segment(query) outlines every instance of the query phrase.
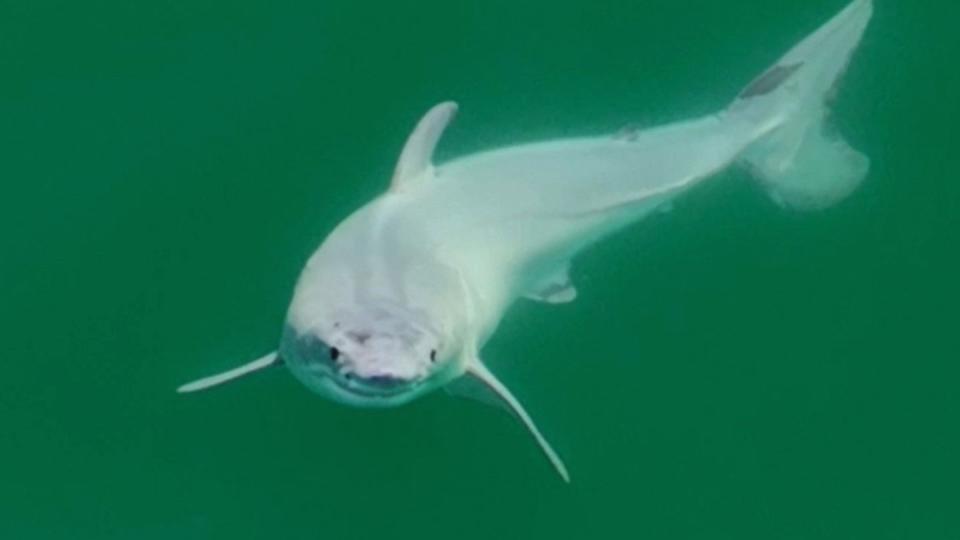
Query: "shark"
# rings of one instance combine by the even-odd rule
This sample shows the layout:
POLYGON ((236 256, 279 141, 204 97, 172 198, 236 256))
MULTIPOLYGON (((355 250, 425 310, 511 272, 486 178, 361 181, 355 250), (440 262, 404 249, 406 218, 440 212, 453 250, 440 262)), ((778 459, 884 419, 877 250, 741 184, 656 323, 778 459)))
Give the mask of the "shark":
POLYGON ((629 129, 609 135, 552 140, 502 147, 434 164, 434 149, 459 108, 451 101, 430 108, 414 128, 400 154, 387 189, 338 224, 308 260, 295 287, 277 350, 243 366, 181 386, 179 393, 201 391, 271 367, 284 366, 311 391, 346 405, 377 408, 400 406, 439 388, 503 406, 522 422, 562 478, 569 482, 569 471, 514 393, 490 370, 481 352, 512 304, 523 298, 550 304, 570 303, 578 297, 570 267, 577 254, 609 235, 669 207, 673 200, 731 167, 742 167, 779 206, 800 211, 825 209, 850 196, 869 172, 869 159, 846 142, 830 122, 831 101, 873 14, 872 0, 855 0, 747 85, 723 110, 703 117, 642 130, 629 129))

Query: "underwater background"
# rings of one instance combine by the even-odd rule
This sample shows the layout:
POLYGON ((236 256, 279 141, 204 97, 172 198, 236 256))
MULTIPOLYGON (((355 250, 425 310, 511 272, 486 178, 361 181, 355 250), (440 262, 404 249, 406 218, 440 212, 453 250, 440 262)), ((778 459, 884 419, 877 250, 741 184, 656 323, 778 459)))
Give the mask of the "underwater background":
POLYGON ((646 220, 586 252, 573 268, 580 299, 562 307, 522 302, 509 312, 483 356, 526 405, 570 468, 573 484, 564 485, 521 426, 501 411, 439 392, 405 407, 380 412, 342 407, 312 395, 281 368, 199 395, 175 395, 178 384, 252 360, 275 348, 294 281, 307 257, 342 218, 385 189, 404 138, 425 109, 443 99, 459 100, 462 112, 441 143, 440 159, 506 144, 672 122, 718 110, 787 49, 843 8, 844 0, 429 1, 155 2, 24 0, 0 3, 0 452, 0 539, 371 539, 375 538, 960 539, 960 338, 958 309, 960 48, 957 2, 877 0, 876 15, 835 102, 837 125, 874 164, 866 183, 852 198, 825 212, 782 211, 742 171, 729 171, 679 201, 673 212, 646 220))

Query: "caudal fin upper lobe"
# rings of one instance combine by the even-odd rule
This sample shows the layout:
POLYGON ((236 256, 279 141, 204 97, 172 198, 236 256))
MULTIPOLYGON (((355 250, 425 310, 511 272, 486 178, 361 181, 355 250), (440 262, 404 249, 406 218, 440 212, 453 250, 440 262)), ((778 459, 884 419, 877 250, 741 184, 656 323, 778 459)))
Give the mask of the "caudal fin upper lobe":
POLYGON ((821 209, 832 205, 849 196, 864 179, 869 169, 869 159, 849 145, 829 123, 829 104, 871 18, 873 9, 872 0, 857 0, 796 46, 775 64, 745 88, 728 110, 729 115, 757 124, 765 134, 744 152, 739 160, 764 186, 772 198, 783 206, 804 210, 821 209))

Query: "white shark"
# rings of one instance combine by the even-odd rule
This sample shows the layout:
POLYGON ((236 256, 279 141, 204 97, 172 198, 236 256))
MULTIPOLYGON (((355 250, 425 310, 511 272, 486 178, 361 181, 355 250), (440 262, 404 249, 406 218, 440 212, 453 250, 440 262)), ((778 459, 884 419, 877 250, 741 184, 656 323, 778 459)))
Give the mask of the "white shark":
POLYGON ((481 351, 510 305, 522 297, 549 303, 571 302, 578 295, 570 277, 571 258, 596 241, 665 207, 670 201, 734 164, 744 165, 778 204, 795 209, 824 209, 849 195, 866 175, 870 163, 827 126, 828 102, 873 14, 871 0, 856 0, 747 86, 727 108, 710 116, 641 131, 626 131, 613 136, 566 139, 501 148, 434 165, 431 154, 458 107, 450 102, 437 105, 420 120, 402 151, 388 190, 355 212, 332 231, 306 265, 295 290, 278 351, 239 368, 182 386, 180 392, 201 390, 271 366, 284 365, 309 389, 339 402, 362 407, 396 406, 443 386, 463 394, 486 394, 512 410, 534 437, 564 480, 570 480, 564 465, 519 402, 482 361, 481 351))

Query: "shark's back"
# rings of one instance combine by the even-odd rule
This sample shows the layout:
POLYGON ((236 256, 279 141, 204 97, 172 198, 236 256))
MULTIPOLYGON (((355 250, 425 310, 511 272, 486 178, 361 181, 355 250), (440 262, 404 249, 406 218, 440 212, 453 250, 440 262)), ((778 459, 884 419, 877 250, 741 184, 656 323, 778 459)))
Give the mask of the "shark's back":
POLYGON ((506 148, 460 158, 438 167, 435 180, 424 186, 413 214, 428 224, 432 235, 442 238, 443 255, 454 259, 456 266, 478 275, 475 281, 496 283, 507 291, 499 293, 505 301, 528 293, 569 264, 569 260, 583 248, 610 233, 644 217, 729 164, 759 135, 753 124, 725 120, 719 115, 640 132, 630 132, 608 137, 569 139, 506 148))

